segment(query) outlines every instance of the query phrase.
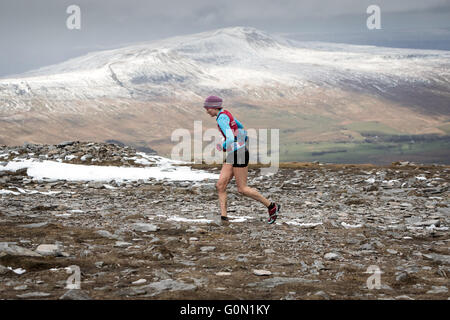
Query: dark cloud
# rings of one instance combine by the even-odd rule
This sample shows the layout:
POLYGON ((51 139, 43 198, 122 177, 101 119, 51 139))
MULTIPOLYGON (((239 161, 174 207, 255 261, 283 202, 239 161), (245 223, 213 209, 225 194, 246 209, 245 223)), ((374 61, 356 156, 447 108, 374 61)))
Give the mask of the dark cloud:
MULTIPOLYGON (((427 29, 450 28, 450 0, 315 0, 214 0, 171 0, 159 1, 137 0, 44 0, 37 1, 21 0, 1 0, 0 5, 0 38, 2 45, 0 52, 0 76, 9 74, 18 73, 45 65, 56 63, 92 51, 116 47, 132 43, 238 25, 248 25, 270 32, 296 34, 326 34, 330 37, 338 31, 344 43, 346 39, 354 39, 354 32, 365 32, 366 8, 374 2, 381 7, 383 30, 377 34, 389 33, 396 29, 403 29, 421 31, 427 29), (67 16, 66 9, 71 4, 80 5, 82 18, 81 30, 67 30, 66 25, 67 16)), ((447 37, 448 33, 443 33, 439 37, 447 37)))

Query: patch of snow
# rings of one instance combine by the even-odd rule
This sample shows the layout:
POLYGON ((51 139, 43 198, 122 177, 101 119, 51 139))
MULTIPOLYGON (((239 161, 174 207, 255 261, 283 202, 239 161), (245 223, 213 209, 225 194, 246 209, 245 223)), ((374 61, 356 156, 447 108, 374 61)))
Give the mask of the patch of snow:
POLYGON ((0 190, 0 194, 12 194, 16 195, 23 194, 38 194, 36 193, 47 195, 52 195, 61 193, 61 191, 49 191, 45 192, 33 190, 25 190, 21 188, 16 187, 16 189, 20 192, 17 192, 9 190, 0 190))
POLYGON ((322 222, 310 223, 304 223, 300 222, 295 219, 293 220, 287 221, 284 223, 291 225, 303 227, 309 228, 307 227, 313 227, 324 224, 322 222))
POLYGON ((357 225, 348 224, 344 222, 341 223, 341 224, 343 227, 348 229, 349 228, 359 228, 363 226, 362 224, 355 224, 357 225))
POLYGON ((0 194, 7 194, 20 195, 20 194, 19 192, 15 192, 10 190, 6 190, 2 189, 1 191, 0 189, 0 194))
POLYGON ((53 161, 45 160, 41 162, 31 159, 19 161, 11 161, 5 166, 0 168, 0 170, 8 170, 15 171, 22 168, 28 168, 27 174, 35 180, 48 179, 74 181, 109 181, 114 180, 118 181, 129 180, 131 181, 136 180, 154 178, 159 180, 163 179, 183 181, 200 181, 206 179, 218 179, 219 175, 206 172, 202 170, 192 170, 190 167, 184 166, 171 167, 172 160, 168 159, 166 161, 161 159, 158 166, 141 168, 109 166, 100 166, 60 163, 53 161))
POLYGON ((67 155, 66 157, 65 155, 65 160, 69 160, 69 161, 75 158, 77 158, 77 156, 73 155, 67 155))
POLYGON ((248 216, 236 216, 228 215, 228 218, 233 219, 229 221, 232 222, 237 223, 244 222, 250 219, 254 219, 254 217, 248 216))
POLYGON ((185 222, 190 223, 212 223, 213 221, 214 220, 206 219, 192 219, 175 216, 173 216, 166 219, 169 221, 185 222))
POLYGON ((15 273, 20 275, 26 272, 26 270, 21 268, 13 269, 11 267, 7 267, 7 268, 15 273))

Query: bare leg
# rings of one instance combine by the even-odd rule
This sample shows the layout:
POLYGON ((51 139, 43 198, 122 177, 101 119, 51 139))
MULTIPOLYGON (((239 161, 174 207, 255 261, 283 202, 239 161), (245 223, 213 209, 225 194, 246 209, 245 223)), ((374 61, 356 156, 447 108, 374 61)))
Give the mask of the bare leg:
POLYGON ((233 168, 231 164, 223 163, 222 167, 218 182, 217 181, 216 187, 218 194, 221 212, 221 215, 226 217, 227 215, 227 198, 226 187, 233 177, 233 168))
POLYGON ((256 189, 247 186, 248 167, 233 167, 233 172, 235 177, 238 190, 238 192, 246 196, 256 200, 260 202, 266 206, 268 208, 271 202, 260 194, 256 189))

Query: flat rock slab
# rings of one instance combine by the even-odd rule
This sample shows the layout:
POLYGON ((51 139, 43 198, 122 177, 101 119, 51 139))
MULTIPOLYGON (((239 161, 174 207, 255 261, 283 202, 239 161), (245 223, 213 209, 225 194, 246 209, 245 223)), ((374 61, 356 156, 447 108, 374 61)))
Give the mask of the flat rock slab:
POLYGON ((24 256, 37 257, 41 257, 41 255, 29 249, 18 246, 17 245, 6 242, 0 242, 0 253, 3 253, 15 256, 24 256))
POLYGON ((422 227, 434 225, 437 227, 441 226, 440 225, 440 220, 436 219, 431 220, 423 221, 422 221, 414 223, 414 226, 422 226, 422 227))
POLYGON ((196 290, 197 286, 193 284, 187 284, 181 281, 177 281, 172 279, 166 279, 158 282, 154 282, 150 284, 138 287, 124 289, 122 292, 122 295, 128 295, 132 296, 137 295, 144 295, 144 293, 146 297, 152 297, 160 294, 166 291, 172 292, 175 291, 183 291, 196 290))
POLYGON ((113 246, 116 247, 122 248, 124 247, 128 247, 134 244, 131 243, 122 241, 116 241, 115 245, 113 246))
POLYGON ((141 223, 136 223, 133 225, 133 229, 134 231, 143 232, 154 232, 159 230, 159 227, 153 224, 141 223))
POLYGON ((193 290, 197 289, 197 286, 193 284, 187 284, 183 282, 170 279, 165 279, 167 280, 162 280, 158 282, 155 282, 147 286, 147 292, 151 294, 149 295, 152 296, 157 295, 164 291, 182 291, 193 290))
POLYGON ((319 280, 315 280, 300 278, 278 277, 274 277, 272 278, 266 279, 260 282, 249 283, 247 286, 250 287, 269 288, 273 288, 277 286, 289 283, 313 283, 320 282, 319 280))
POLYGON ((448 288, 444 286, 432 286, 432 289, 428 291, 427 290, 427 294, 441 294, 446 293, 448 292, 448 288))
POLYGON ((148 281, 145 279, 138 279, 140 280, 135 280, 137 281, 132 282, 132 284, 137 285, 146 283, 148 281))
POLYGON ((267 270, 261 270, 255 269, 254 271, 253 269, 253 274, 257 275, 258 276, 268 276, 272 275, 272 272, 267 270))
POLYGON ((47 297, 51 295, 52 294, 41 292, 29 292, 31 293, 20 294, 22 295, 17 295, 18 298, 38 298, 47 297))
POLYGON ((42 244, 37 247, 36 252, 37 253, 44 256, 58 256, 62 255, 62 254, 60 246, 52 244, 42 244))
POLYGON ((332 252, 325 254, 324 257, 326 260, 337 260, 341 258, 341 256, 340 255, 336 253, 330 253, 332 252))
POLYGON ((79 289, 72 289, 68 291, 65 294, 60 297, 59 296, 59 300, 92 300, 92 299, 86 292, 79 289))
POLYGON ((425 257, 427 259, 437 262, 445 264, 450 264, 450 256, 448 255, 444 255, 432 253, 430 254, 424 254, 423 257, 425 257))
POLYGON ((40 222, 42 223, 38 223, 26 224, 20 225, 17 227, 26 228, 38 228, 43 227, 48 225, 48 222, 40 222))
POLYGON ((97 233, 97 234, 101 236, 109 239, 113 239, 118 240, 119 238, 120 237, 114 234, 112 234, 108 231, 104 230, 99 230, 95 232, 97 233))

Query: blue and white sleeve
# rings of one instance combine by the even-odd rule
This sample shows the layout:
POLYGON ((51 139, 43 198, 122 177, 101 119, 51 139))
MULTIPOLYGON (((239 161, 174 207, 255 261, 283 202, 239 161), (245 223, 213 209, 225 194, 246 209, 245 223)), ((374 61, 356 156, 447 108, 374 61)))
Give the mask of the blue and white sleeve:
POLYGON ((223 147, 224 151, 228 149, 229 147, 233 145, 234 141, 234 135, 229 124, 230 120, 228 116, 224 114, 221 114, 217 120, 217 122, 223 133, 224 131, 226 138, 226 139, 223 143, 223 147))

